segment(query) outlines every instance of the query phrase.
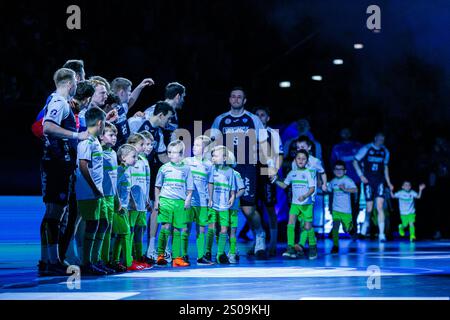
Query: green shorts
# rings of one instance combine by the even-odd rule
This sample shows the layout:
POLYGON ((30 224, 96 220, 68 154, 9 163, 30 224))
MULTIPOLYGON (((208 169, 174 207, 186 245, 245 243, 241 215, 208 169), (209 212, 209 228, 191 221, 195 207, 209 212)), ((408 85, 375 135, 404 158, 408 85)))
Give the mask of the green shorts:
POLYGON ((77 201, 78 207, 79 212, 83 220, 98 220, 100 219, 100 215, 102 203, 102 198, 98 199, 86 200, 79 200, 77 201))
POLYGON ((115 211, 113 220, 113 224, 112 233, 122 235, 126 235, 130 234, 129 214, 128 213, 127 209, 123 209, 123 213, 122 214, 116 211, 115 211))
POLYGON ((408 223, 415 223, 416 214, 414 213, 410 214, 404 215, 400 215, 401 221, 403 226, 408 225, 410 224, 408 223))
POLYGON ((230 210, 230 227, 233 228, 237 228, 238 226, 238 214, 239 210, 230 210))
POLYGON ((159 204, 158 223, 167 224, 165 223, 171 224, 178 229, 182 229, 187 227, 186 221, 187 221, 188 210, 184 209, 185 201, 180 199, 171 199, 160 197, 159 204))
POLYGON ((351 230, 353 226, 352 218, 352 214, 350 213, 345 213, 334 211, 332 211, 333 222, 338 222, 342 223, 344 230, 347 232, 351 230))
POLYGON ((147 220, 146 211, 141 211, 129 210, 129 222, 131 227, 137 226, 142 227, 146 227, 147 225, 147 220))
POLYGON ((293 215, 297 216, 298 220, 301 222, 312 222, 313 220, 313 204, 303 205, 291 204, 290 210, 289 211, 289 215, 293 215))
POLYGON ((107 220, 109 224, 113 222, 113 218, 115 209, 115 197, 113 196, 104 196, 106 197, 102 198, 101 204, 100 219, 105 219, 107 220))
POLYGON ((187 223, 191 223, 194 222, 200 226, 204 227, 208 225, 208 208, 206 207, 191 207, 188 211, 187 219, 187 223))
POLYGON ((231 219, 230 212, 229 210, 221 210, 221 211, 210 208, 208 210, 208 221, 210 224, 215 223, 219 223, 220 226, 229 227, 230 227, 231 223, 231 219))

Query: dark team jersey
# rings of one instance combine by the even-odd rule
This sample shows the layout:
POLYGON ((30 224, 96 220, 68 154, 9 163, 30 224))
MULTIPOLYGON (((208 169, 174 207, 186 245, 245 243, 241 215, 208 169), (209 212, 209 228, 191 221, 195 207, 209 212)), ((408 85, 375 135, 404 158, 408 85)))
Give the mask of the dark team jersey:
POLYGON ((234 154, 238 164, 257 164, 258 154, 258 142, 262 142, 267 140, 267 131, 258 117, 250 112, 244 110, 244 111, 241 115, 235 116, 228 112, 221 115, 216 118, 211 128, 211 138, 216 141, 222 139, 221 143, 230 149, 234 154))
POLYGON ((356 183, 360 183, 360 180, 353 165, 353 161, 356 154, 361 148, 361 144, 357 142, 350 141, 348 142, 342 142, 333 146, 331 158, 331 164, 333 167, 336 161, 340 160, 344 161, 346 165, 347 175, 356 183))
POLYGON ((116 127, 118 131, 117 136, 117 144, 120 145, 125 143, 128 138, 130 134, 130 130, 127 119, 128 108, 128 104, 122 104, 115 107, 118 112, 118 118, 115 122, 114 124, 116 127))
POLYGON ((359 150, 355 156, 355 159, 362 164, 362 169, 365 177, 369 179, 372 178, 384 179, 384 169, 387 164, 388 166, 390 154, 386 147, 382 146, 379 148, 375 147, 373 143, 371 143, 364 146, 359 150))

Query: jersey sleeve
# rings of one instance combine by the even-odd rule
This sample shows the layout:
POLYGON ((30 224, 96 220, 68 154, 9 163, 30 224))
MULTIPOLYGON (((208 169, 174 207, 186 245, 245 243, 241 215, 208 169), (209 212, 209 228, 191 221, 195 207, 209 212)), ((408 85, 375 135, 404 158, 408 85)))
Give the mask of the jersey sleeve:
POLYGON ((236 191, 238 191, 245 188, 245 186, 241 176, 239 173, 237 173, 235 179, 236 177, 236 187, 237 187, 236 191))
POLYGON ((267 129, 266 129, 257 115, 251 114, 251 116, 254 122, 255 126, 256 133, 257 139, 258 142, 262 142, 267 141, 268 137, 267 129))
POLYGON ((58 100, 52 101, 51 101, 47 107, 47 113, 45 114, 43 122, 48 121, 52 122, 60 126, 63 120, 69 116, 70 112, 70 108, 69 104, 61 99, 58 100))
POLYGON ((325 173, 324 167, 323 166, 321 160, 317 159, 316 166, 315 166, 318 172, 321 174, 325 173))
POLYGON ((418 197, 418 193, 415 191, 411 191, 413 197, 416 198, 418 197))
POLYGON ((291 184, 292 180, 292 172, 294 171, 290 171, 284 181, 284 184, 289 185, 291 184))
POLYGON ((208 182, 210 183, 214 183, 214 167, 212 167, 210 171, 209 176, 208 182))
POLYGON ((354 157, 354 159, 358 161, 358 162, 363 160, 367 153, 369 149, 369 145, 366 145, 359 149, 359 150, 354 157))
POLYGON ((158 171, 157 176, 155 182, 155 187, 157 187, 161 188, 163 184, 163 173, 162 171, 163 167, 161 167, 158 171))
POLYGON ((385 148, 385 152, 386 152, 384 161, 384 165, 386 165, 386 167, 389 163, 390 157, 390 153, 387 148, 385 148))
POLYGON ((150 117, 152 117, 154 113, 155 105, 149 107, 144 111, 145 117, 148 120, 150 120, 150 117))
POLYGON ((401 192, 399 191, 395 193, 394 194, 394 198, 399 198, 401 194, 401 192))
POLYGON ((160 137, 158 146, 157 151, 157 153, 160 154, 165 153, 167 149, 165 144, 164 141, 164 136, 161 130, 158 130, 158 133, 160 137))
POLYGON ((77 149, 77 153, 78 159, 82 160, 86 160, 91 161, 92 159, 91 145, 89 142, 89 140, 85 140, 78 144, 77 149))
POLYGON ((284 153, 283 145, 278 130, 271 129, 272 141, 273 146, 272 147, 275 151, 275 153, 279 155, 283 155, 284 153))
POLYGON ((230 177, 230 181, 231 191, 237 191, 236 178, 234 173, 232 169, 231 171, 230 177))
POLYGON ((352 189, 357 188, 357 187, 353 180, 349 178, 347 179, 346 180, 346 188, 352 189))
POLYGON ((194 187, 193 176, 190 168, 188 166, 187 175, 186 183, 187 185, 187 190, 192 191, 194 190, 194 187))

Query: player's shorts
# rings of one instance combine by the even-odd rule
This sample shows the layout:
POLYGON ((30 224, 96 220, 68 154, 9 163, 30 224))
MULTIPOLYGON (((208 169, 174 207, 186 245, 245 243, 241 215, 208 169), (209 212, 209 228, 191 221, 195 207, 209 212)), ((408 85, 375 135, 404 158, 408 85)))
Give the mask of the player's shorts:
POLYGON ((266 206, 271 207, 275 206, 276 200, 276 185, 271 183, 269 178, 265 175, 258 175, 259 181, 258 180, 257 191, 257 201, 260 202, 266 206))
POLYGON ((101 209, 103 201, 102 198, 98 198, 100 199, 82 200, 77 200, 78 210, 83 220, 99 220, 100 218, 101 213, 101 209))
POLYGON ((416 214, 415 213, 411 213, 413 214, 400 215, 401 221, 403 226, 406 226, 410 224, 408 223, 415 223, 416 214))
POLYGON ((256 165, 246 164, 238 164, 234 169, 239 172, 242 178, 245 187, 245 191, 243 195, 240 199, 240 206, 256 206, 256 197, 258 181, 257 180, 258 172, 258 168, 256 165))
POLYGON ((63 206, 68 205, 69 193, 74 191, 73 189, 75 185, 75 165, 71 162, 51 160, 41 160, 41 185, 44 203, 55 203, 63 206))
POLYGON ((332 214, 333 222, 339 222, 342 224, 345 231, 348 232, 353 228, 352 215, 351 213, 345 213, 334 211, 332 211, 332 214))
POLYGON ((101 204, 100 219, 106 219, 108 222, 108 224, 112 223, 115 209, 115 197, 113 196, 105 196, 105 197, 101 199, 101 204))
POLYGON ((372 201, 376 198, 384 198, 385 186, 384 180, 378 179, 369 179, 369 183, 368 184, 364 184, 364 192, 366 201, 372 201))
POLYGON ((146 211, 141 211, 129 210, 129 222, 131 227, 139 226, 140 227, 145 227, 147 226, 147 222, 146 211))
POLYGON ((122 214, 116 211, 115 211, 113 220, 113 224, 112 233, 120 235, 126 235, 130 234, 130 230, 129 217, 128 210, 124 208, 122 214))
POLYGON ((194 222, 200 226, 204 227, 208 225, 208 207, 200 207, 196 206, 190 208, 187 213, 187 223, 192 223, 194 222))
POLYGON ((174 228, 181 229, 187 227, 186 223, 187 219, 187 211, 184 207, 186 201, 179 199, 171 199, 160 197, 159 201, 159 205, 158 222, 163 224, 167 223, 172 224, 174 228))
POLYGON ((208 208, 208 222, 211 224, 215 223, 219 223, 220 226, 229 227, 231 224, 230 214, 230 210, 216 210, 212 208, 208 208))
POLYGON ((313 222, 313 204, 301 205, 295 204, 291 204, 290 210, 289 211, 289 215, 293 215, 297 216, 299 222, 313 222))

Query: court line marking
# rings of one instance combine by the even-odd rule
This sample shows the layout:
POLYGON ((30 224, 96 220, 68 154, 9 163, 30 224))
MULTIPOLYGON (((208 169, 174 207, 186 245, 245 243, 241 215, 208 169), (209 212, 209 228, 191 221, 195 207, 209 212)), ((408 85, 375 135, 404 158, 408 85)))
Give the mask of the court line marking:
POLYGON ((0 300, 117 300, 132 297, 140 294, 140 292, 77 292, 20 292, 4 293, 0 293, 0 300))

